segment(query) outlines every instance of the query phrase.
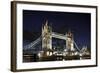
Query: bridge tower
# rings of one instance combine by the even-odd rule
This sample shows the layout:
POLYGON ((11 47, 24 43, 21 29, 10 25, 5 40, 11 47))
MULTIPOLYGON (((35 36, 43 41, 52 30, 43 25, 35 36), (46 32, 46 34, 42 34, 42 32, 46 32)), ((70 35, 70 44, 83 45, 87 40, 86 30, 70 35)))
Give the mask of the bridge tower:
POLYGON ((49 25, 48 27, 48 21, 46 21, 45 25, 42 26, 42 48, 45 50, 51 50, 52 48, 52 29, 49 25))
POLYGON ((70 30, 66 35, 67 36, 66 43, 66 47, 68 51, 75 51, 74 46, 74 42, 73 35, 70 30))

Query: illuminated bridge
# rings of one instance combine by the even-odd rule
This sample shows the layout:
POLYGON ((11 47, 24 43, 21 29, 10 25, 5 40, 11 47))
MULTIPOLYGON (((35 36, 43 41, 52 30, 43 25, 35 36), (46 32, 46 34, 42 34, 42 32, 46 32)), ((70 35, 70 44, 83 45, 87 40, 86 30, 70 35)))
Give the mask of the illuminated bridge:
MULTIPOLYGON (((40 37, 39 37, 34 41, 29 44, 24 46, 23 48, 25 48, 23 50, 29 54, 31 53, 37 55, 38 55, 39 59, 41 58, 39 57, 47 57, 47 58, 51 56, 56 57, 54 56, 58 56, 65 57, 65 59, 68 58, 75 59, 73 57, 77 56, 78 57, 81 59, 82 56, 85 55, 90 55, 89 51, 88 53, 87 51, 87 47, 85 47, 82 49, 80 49, 74 40, 73 34, 71 32, 67 32, 64 34, 59 33, 55 32, 53 32, 51 27, 49 25, 48 27, 48 22, 46 22, 44 26, 42 28, 42 32, 40 37), (63 51, 55 51, 53 46, 52 48, 52 38, 57 38, 58 39, 65 40, 66 44, 65 46, 66 46, 63 51), (40 44, 38 43, 42 43, 41 46, 43 47, 39 47, 39 45, 36 49, 36 45, 40 44), (69 56, 71 57, 68 57, 69 56)), ((23 56, 27 56, 27 54, 26 54, 23 56)), ((89 57, 90 59, 90 56, 89 57)))
MULTIPOLYGON (((40 37, 36 39, 36 40, 25 46, 24 45, 24 49, 36 49, 34 48, 35 46, 36 45, 41 41, 42 41, 42 37, 40 35, 40 37)), ((66 36, 68 35, 61 34, 54 32, 52 32, 52 37, 60 39, 66 40, 66 36)), ((76 49, 79 53, 80 51, 80 50, 76 43, 75 42, 74 40, 73 42, 76 47, 76 49)))

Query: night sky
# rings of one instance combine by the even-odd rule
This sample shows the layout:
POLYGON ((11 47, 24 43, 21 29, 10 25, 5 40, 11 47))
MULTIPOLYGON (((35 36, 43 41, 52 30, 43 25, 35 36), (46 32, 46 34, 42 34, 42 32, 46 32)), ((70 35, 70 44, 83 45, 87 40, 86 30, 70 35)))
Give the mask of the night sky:
POLYGON ((69 31, 70 29, 71 31, 74 35, 74 39, 77 44, 81 49, 83 45, 84 46, 88 46, 90 49, 90 45, 91 41, 90 42, 91 32, 90 34, 91 30, 91 14, 89 13, 79 13, 63 12, 59 12, 43 11, 35 11, 27 10, 23 10, 23 41, 25 41, 24 44, 27 44, 27 42, 29 43, 35 40, 41 35, 42 25, 45 24, 45 23, 47 19, 49 24, 52 28, 52 31, 55 32, 57 32, 63 34, 69 31))

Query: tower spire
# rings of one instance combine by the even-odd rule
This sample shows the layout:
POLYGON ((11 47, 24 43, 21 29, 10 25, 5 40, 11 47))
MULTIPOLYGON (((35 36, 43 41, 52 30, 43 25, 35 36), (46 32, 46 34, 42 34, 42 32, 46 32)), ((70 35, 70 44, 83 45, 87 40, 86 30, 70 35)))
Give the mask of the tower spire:
POLYGON ((46 27, 48 24, 48 20, 46 20, 46 27))

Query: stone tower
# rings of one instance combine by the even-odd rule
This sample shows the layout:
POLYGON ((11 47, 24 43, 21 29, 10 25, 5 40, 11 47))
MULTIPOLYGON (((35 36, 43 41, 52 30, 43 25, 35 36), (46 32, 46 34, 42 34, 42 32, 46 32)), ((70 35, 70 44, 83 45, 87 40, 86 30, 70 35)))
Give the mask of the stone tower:
POLYGON ((52 30, 50 26, 48 25, 48 21, 46 21, 45 25, 42 26, 42 49, 47 50, 51 50, 52 48, 52 30))
POLYGON ((74 47, 74 42, 73 35, 70 30, 66 35, 67 35, 66 44, 67 50, 70 51, 74 51, 75 50, 74 47))

